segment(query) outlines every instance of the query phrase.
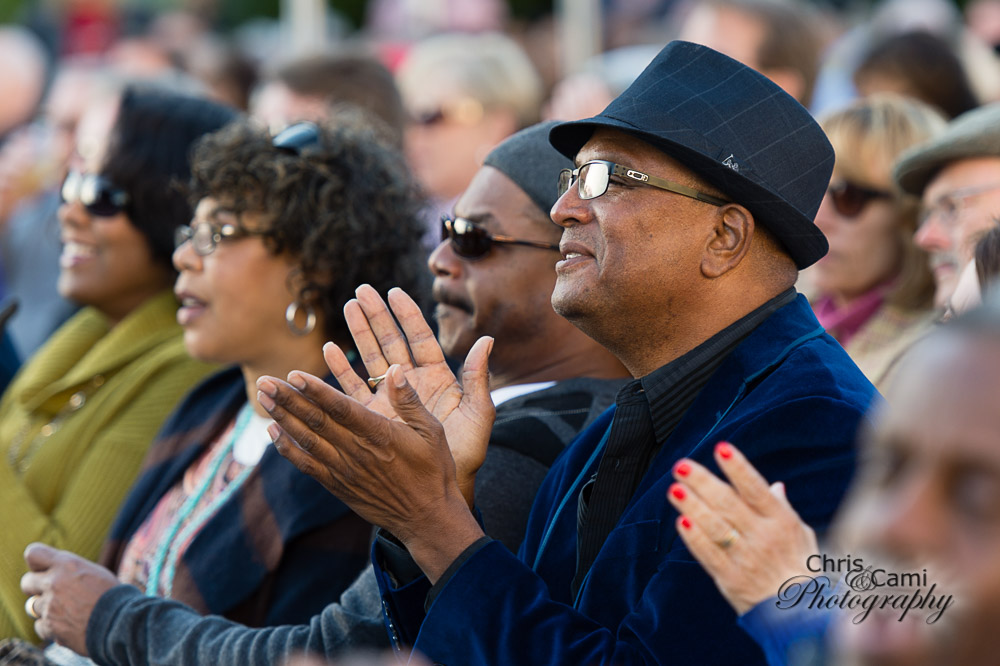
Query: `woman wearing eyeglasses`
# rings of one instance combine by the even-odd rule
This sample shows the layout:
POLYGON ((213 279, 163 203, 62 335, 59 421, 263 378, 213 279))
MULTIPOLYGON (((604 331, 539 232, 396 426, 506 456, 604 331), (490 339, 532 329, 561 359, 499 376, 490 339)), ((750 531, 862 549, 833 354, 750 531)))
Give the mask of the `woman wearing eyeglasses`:
POLYGON ((20 553, 32 541, 43 541, 94 558, 158 428, 182 396, 214 368, 187 356, 176 320, 177 302, 171 290, 175 275, 170 260, 174 230, 190 218, 190 207, 170 183, 188 176, 187 150, 194 140, 231 120, 235 113, 215 103, 147 89, 130 88, 88 112, 73 169, 66 179, 59 215, 63 243, 58 284, 61 295, 85 306, 29 358, 0 400, 0 552, 0 637, 18 636, 34 640, 33 619, 26 614, 19 580, 24 571, 20 553))
POLYGON ((265 373, 284 377, 294 369, 329 376, 321 347, 329 339, 349 350, 351 337, 342 313, 357 284, 368 283, 383 294, 396 285, 418 295, 426 294, 428 283, 413 185, 396 151, 379 143, 373 132, 345 121, 323 129, 307 122, 292 126, 273 138, 250 121, 239 121, 201 140, 193 153, 191 195, 195 211, 190 226, 180 228, 172 261, 179 274, 175 288, 181 307, 177 314, 189 353, 197 359, 231 366, 194 389, 166 422, 154 442, 145 466, 116 518, 101 558, 106 579, 136 585, 148 595, 173 598, 203 613, 220 615, 250 626, 305 623, 346 588, 368 562, 371 527, 272 448, 267 426, 272 422, 257 401, 256 379, 265 373))
POLYGON ((920 143, 943 129, 946 120, 936 111, 921 102, 893 95, 880 95, 858 101, 843 110, 833 113, 821 123, 835 149, 836 161, 831 182, 816 217, 816 223, 829 240, 830 252, 805 273, 816 291, 812 306, 819 320, 878 388, 884 391, 897 358, 925 331, 931 319, 934 285, 925 254, 912 242, 917 225, 918 200, 900 193, 892 185, 891 170, 896 157, 909 146, 920 143))

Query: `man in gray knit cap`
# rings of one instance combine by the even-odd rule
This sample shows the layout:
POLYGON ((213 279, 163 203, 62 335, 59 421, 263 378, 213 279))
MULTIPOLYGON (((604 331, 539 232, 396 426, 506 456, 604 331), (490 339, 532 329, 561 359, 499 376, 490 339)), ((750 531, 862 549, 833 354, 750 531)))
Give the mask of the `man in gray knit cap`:
MULTIPOLYGON (((551 222, 548 212, 557 199, 559 171, 573 164, 549 145, 548 133, 554 123, 544 123, 516 133, 493 150, 442 224, 442 240, 429 258, 441 346, 447 355, 463 359, 475 341, 484 334, 496 338, 490 362, 492 397, 498 411, 486 459, 476 481, 476 496, 489 534, 516 553, 535 494, 551 463, 571 439, 612 403, 628 372, 614 356, 553 311, 551 302, 561 229, 551 222)), ((218 617, 202 617, 193 610, 170 600, 146 597, 136 588, 118 583, 110 573, 71 554, 33 544, 25 555, 32 570, 21 585, 53 586, 35 606, 43 610, 35 630, 104 664, 278 664, 293 652, 308 651, 332 656, 350 648, 388 646, 377 583, 370 569, 308 625, 254 630, 218 617)), ((378 295, 363 286, 357 294, 363 310, 378 295)))
POLYGON ((954 290, 963 266, 972 259, 975 243, 981 234, 996 225, 1000 214, 1000 104, 991 104, 966 113, 953 120, 942 134, 905 152, 896 164, 894 178, 902 190, 922 198, 923 208, 920 225, 914 241, 929 254, 937 287, 935 298, 936 305, 943 306, 954 290))

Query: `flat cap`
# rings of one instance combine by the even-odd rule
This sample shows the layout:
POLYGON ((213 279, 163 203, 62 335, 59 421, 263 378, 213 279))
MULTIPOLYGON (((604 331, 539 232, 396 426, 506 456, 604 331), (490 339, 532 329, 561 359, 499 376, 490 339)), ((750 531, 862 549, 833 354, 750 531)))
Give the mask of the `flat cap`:
POLYGON ((1000 103, 994 103, 966 112, 950 122, 944 132, 923 143, 912 147, 902 153, 893 170, 893 178, 902 190, 920 197, 928 184, 944 166, 953 162, 970 158, 1000 156, 1000 103))

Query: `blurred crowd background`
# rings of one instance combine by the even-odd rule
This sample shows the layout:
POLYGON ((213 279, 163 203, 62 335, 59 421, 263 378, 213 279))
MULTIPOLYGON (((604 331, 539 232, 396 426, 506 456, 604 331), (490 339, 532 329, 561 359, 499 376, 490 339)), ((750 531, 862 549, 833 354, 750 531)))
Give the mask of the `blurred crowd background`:
MULTIPOLYGON (((1000 106, 1000 0, 812 0, 118 0, 0 0, 0 364, 0 388, 82 305, 101 305, 59 288, 60 272, 94 255, 85 243, 65 240, 81 215, 108 219, 127 211, 139 231, 164 210, 136 192, 164 188, 149 165, 134 173, 120 164, 152 164, 142 140, 125 148, 114 143, 102 175, 115 166, 114 179, 83 178, 81 166, 100 164, 123 91, 145 81, 171 93, 204 97, 245 113, 275 135, 299 121, 322 121, 363 110, 364 123, 390 150, 400 184, 414 178, 420 189, 422 247, 409 258, 418 267, 442 240, 441 214, 449 214, 490 151, 509 135, 542 121, 592 117, 623 92, 670 39, 703 43, 764 73, 818 117, 837 154, 833 180, 815 221, 832 245, 829 256, 802 274, 799 288, 809 296, 818 318, 880 390, 886 390, 896 359, 948 309, 965 308, 962 280, 985 286, 1000 270, 1000 106), (922 144, 931 145, 908 172, 893 174, 901 155, 922 144), (134 175, 131 196, 150 210, 130 210, 112 200, 134 175), (943 170, 947 163, 982 157, 976 174, 943 170), (947 144, 962 140, 960 152, 947 153, 947 144), (135 148, 134 161, 114 160, 135 148)), ((12 445, 0 412, 0 446, 19 464, 53 431, 52 424, 81 408, 88 394, 66 392, 67 408, 26 428, 12 445)), ((175 275, 167 265, 174 228, 187 220, 171 219, 148 241, 159 253, 156 289, 168 289, 175 275)), ((273 308, 297 336, 313 334, 316 314, 296 302, 273 308)), ((188 255, 209 256, 223 237, 195 238, 197 229, 185 228, 188 255)), ((297 154, 301 146, 256 138, 263 153, 297 154)), ((148 152, 160 157, 186 148, 149 141, 148 152)), ((220 188, 238 202, 251 199, 255 189, 220 188)), ((363 155, 343 163, 371 170, 374 158, 363 155)), ((324 332, 321 324, 308 344, 315 354, 324 332)), ((173 268, 184 270, 184 254, 178 249, 173 268)), ((243 362, 220 353, 212 362, 243 362)), ((386 204, 370 206, 399 219, 386 204)), ((122 494, 136 469, 122 477, 122 494)), ((144 448, 153 432, 136 439, 144 448)), ((99 543, 104 527, 90 535, 99 543)))
MULTIPOLYGON (((152 79, 247 110, 276 131, 296 120, 324 118, 340 104, 359 104, 380 120, 387 135, 405 149, 407 161, 427 197, 425 245, 429 251, 439 242, 438 218, 452 206, 489 150, 508 134, 543 119, 565 120, 593 116, 626 87, 666 42, 677 37, 703 43, 761 70, 820 117, 840 109, 857 97, 888 91, 919 99, 950 118, 1000 97, 1000 1, 898 0, 814 0, 810 2, 649 0, 211 0, 3 0, 0 7, 0 303, 21 302, 7 329, 17 357, 25 360, 76 307, 57 294, 58 257, 57 190, 73 148, 88 141, 77 132, 87 106, 134 80, 152 79)), ((810 291, 806 274, 801 289, 810 291)))

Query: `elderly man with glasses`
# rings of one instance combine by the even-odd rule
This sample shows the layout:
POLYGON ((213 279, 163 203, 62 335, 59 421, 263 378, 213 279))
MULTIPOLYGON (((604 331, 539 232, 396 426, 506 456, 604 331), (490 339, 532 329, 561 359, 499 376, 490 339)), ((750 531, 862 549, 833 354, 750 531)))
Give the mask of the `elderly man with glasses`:
MULTIPOLYGON (((403 336, 382 331, 382 355, 368 358, 368 373, 386 377, 374 394, 329 392, 303 373, 258 380, 263 402, 277 423, 270 431, 282 453, 383 529, 373 550, 390 636, 441 663, 514 664, 762 664, 765 656, 737 626, 735 615, 677 536, 686 526, 663 500, 675 462, 685 457, 711 465, 717 442, 736 442, 768 478, 784 479, 790 499, 817 530, 826 527, 852 474, 856 429, 876 391, 822 328, 793 287, 798 270, 823 257, 828 243, 812 221, 829 182, 834 156, 827 139, 805 109, 759 73, 708 48, 677 41, 667 46, 625 93, 594 118, 557 125, 549 140, 578 166, 563 175, 552 217, 563 229, 552 301, 556 311, 616 355, 635 378, 620 390, 615 406, 581 434, 553 466, 535 499, 527 535, 516 558, 485 535, 476 516, 473 481, 484 454, 494 411, 488 397, 487 361, 493 341, 478 339, 466 359, 462 385, 427 382, 425 369, 436 357, 421 328, 401 319, 403 336)), ((723 549, 753 534, 704 525, 723 549)))
POLYGON ((935 304, 944 307, 956 287, 962 268, 972 260, 975 243, 987 231, 997 225, 1000 218, 1000 104, 991 104, 966 113, 953 120, 940 135, 903 153, 896 165, 893 174, 897 183, 904 191, 922 198, 923 208, 920 226, 914 238, 917 244, 929 253, 936 283, 935 304))

